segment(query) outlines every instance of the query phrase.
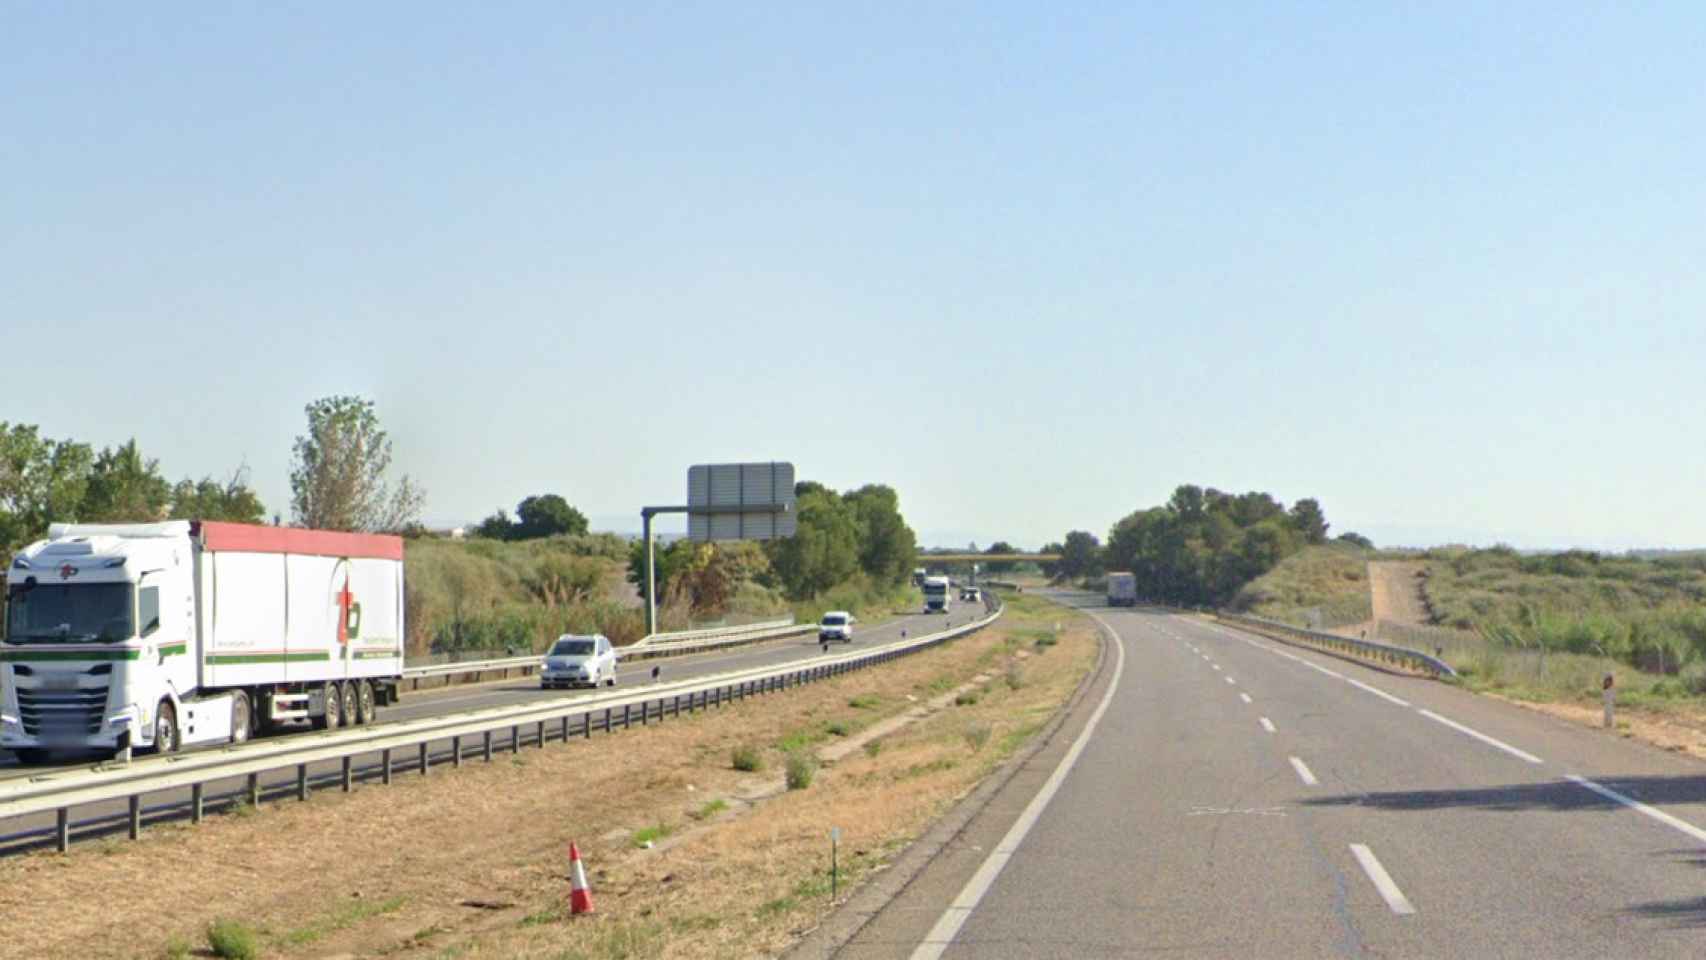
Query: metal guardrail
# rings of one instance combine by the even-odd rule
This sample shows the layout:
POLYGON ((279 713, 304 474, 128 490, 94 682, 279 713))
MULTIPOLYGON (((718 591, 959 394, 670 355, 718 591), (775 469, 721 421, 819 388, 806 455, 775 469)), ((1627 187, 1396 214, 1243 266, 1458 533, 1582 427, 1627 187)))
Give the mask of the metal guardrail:
MULTIPOLYGON (((618 659, 645 659, 653 657, 682 655, 699 650, 776 638, 815 629, 815 625, 796 625, 791 617, 785 620, 652 635, 627 647, 617 648, 618 659)), ((403 669, 402 677, 418 686, 421 679, 498 672, 507 678, 509 670, 518 669, 525 674, 540 665, 545 654, 532 654, 523 656, 441 664, 403 669)))
POLYGON ((497 734, 506 733, 511 752, 528 742, 542 748, 552 736, 563 741, 680 715, 684 707, 689 713, 883 664, 980 630, 1002 615, 998 606, 981 618, 960 626, 864 650, 817 656, 785 666, 751 668, 632 690, 528 705, 491 708, 438 717, 245 743, 228 747, 52 773, 0 782, 0 820, 46 813, 56 813, 55 843, 66 851, 77 828, 116 824, 120 818, 112 814, 74 825, 70 814, 78 807, 127 800, 129 835, 139 837, 146 814, 182 815, 183 800, 167 801, 147 809, 142 800, 150 794, 191 790, 187 811, 192 824, 202 821, 209 783, 246 777, 246 787, 214 800, 259 803, 265 791, 262 774, 295 768, 294 796, 306 800, 313 780, 336 782, 349 791, 358 774, 354 758, 377 753, 380 782, 391 783, 399 751, 416 758, 412 767, 424 776, 433 762, 431 744, 448 742, 447 760, 458 766, 470 755, 491 759, 497 734), (341 772, 310 777, 310 765, 341 761, 341 772), (467 738, 479 738, 471 749, 467 738))
POLYGON ((1435 676, 1457 676, 1452 667, 1439 658, 1412 649, 1314 631, 1263 618, 1220 612, 1214 612, 1216 619, 1270 634, 1277 633, 1288 639, 1333 652, 1385 663, 1390 663, 1423 671, 1435 676))

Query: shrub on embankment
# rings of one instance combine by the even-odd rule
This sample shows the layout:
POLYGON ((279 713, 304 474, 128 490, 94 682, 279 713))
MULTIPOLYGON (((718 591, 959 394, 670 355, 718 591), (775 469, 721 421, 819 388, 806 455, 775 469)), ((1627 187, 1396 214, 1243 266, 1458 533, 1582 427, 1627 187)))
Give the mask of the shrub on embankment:
POLYGON ((1234 610, 1310 628, 1321 629, 1360 623, 1373 617, 1367 569, 1368 561, 1376 556, 1375 552, 1346 541, 1333 541, 1322 545, 1310 546, 1280 561, 1274 568, 1243 587, 1229 605, 1234 610))

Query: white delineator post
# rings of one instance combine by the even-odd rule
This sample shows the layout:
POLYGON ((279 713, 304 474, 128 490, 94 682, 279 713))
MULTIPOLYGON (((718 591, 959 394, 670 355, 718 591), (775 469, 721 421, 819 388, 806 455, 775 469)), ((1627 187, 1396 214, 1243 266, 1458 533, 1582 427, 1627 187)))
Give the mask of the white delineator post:
POLYGON ((1604 676, 1602 697, 1603 701, 1603 723, 1605 729, 1615 729, 1615 699, 1614 676, 1609 673, 1604 676))

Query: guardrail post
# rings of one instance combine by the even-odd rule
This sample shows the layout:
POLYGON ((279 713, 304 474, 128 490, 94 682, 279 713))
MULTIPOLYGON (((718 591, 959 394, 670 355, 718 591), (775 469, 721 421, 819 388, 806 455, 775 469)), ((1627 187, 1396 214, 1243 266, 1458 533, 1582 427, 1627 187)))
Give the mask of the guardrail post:
POLYGON ((590 739, 592 731, 592 713, 589 711, 583 714, 583 739, 590 739))
POLYGON ((382 755, 382 783, 388 785, 392 783, 393 764, 392 763, 392 753, 391 749, 387 748, 381 751, 382 755))
POLYGON ((62 807, 57 809, 56 818, 56 841, 58 852, 63 854, 68 852, 70 840, 70 830, 69 809, 62 807))
POLYGON ((603 732, 610 734, 612 727, 612 708, 607 707, 604 711, 603 726, 603 732))
POLYGON ((247 780, 247 787, 248 801, 251 806, 259 807, 261 799, 261 793, 258 773, 249 773, 247 780))
POLYGON ((306 801, 308 798, 308 768, 307 764, 297 764, 297 797, 299 801, 306 801))
POLYGON ((191 824, 198 824, 202 822, 204 810, 204 785, 200 783, 192 784, 191 793, 191 824))
POLYGON ((423 777, 427 775, 430 761, 428 746, 428 742, 422 741, 418 746, 419 774, 423 777))
POLYGON ((627 704, 624 704, 623 717, 623 726, 626 730, 631 724, 631 705, 627 704))
POLYGON ((510 735, 510 749, 512 753, 518 753, 520 745, 520 724, 515 724, 511 726, 510 735))
POLYGON ((459 769, 462 765, 461 735, 459 734, 452 738, 453 768, 459 769))
POLYGON ((349 756, 342 757, 341 772, 341 786, 342 792, 348 793, 352 791, 353 785, 353 758, 349 756))
POLYGON ((485 762, 491 762, 493 754, 493 734, 490 730, 484 732, 483 737, 483 757, 485 762))
POLYGON ((134 840, 139 839, 141 830, 141 796, 133 794, 128 799, 128 829, 129 839, 134 840))
POLYGON ((537 749, 543 749, 545 745, 546 735, 546 723, 543 719, 537 722, 537 749))
POLYGON ((679 717, 681 702, 681 698, 679 694, 675 694, 673 700, 673 716, 679 717))

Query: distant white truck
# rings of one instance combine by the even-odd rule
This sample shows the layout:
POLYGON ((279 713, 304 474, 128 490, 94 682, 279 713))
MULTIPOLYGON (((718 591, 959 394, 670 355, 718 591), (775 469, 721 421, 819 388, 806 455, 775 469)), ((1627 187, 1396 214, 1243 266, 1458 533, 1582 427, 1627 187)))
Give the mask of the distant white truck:
POLYGON ((242 742, 259 730, 284 721, 309 720, 321 728, 370 723, 380 705, 394 702, 404 663, 403 544, 399 537, 215 522, 171 522, 118 525, 53 524, 48 537, 18 552, 7 569, 6 634, 0 648, 0 747, 14 751, 23 762, 37 762, 54 749, 118 751, 131 747, 167 753, 192 743, 242 742))
POLYGON ((922 587, 925 613, 947 613, 950 607, 951 580, 945 576, 925 577, 922 587))
POLYGON ((1135 606, 1137 599, 1135 574, 1127 572, 1114 572, 1107 575, 1108 606, 1135 606))

